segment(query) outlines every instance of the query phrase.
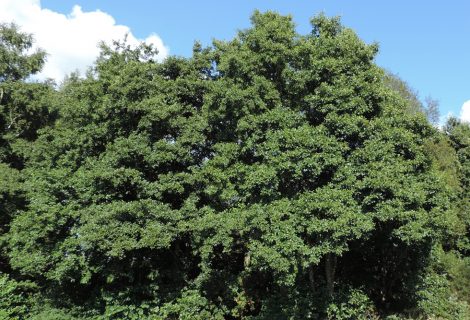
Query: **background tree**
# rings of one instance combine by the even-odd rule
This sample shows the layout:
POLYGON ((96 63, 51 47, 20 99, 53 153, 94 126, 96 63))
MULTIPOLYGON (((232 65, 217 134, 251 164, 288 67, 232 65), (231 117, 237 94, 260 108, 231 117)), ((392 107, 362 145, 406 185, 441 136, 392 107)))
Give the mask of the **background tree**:
MULTIPOLYGON (((468 200, 465 180, 469 173, 464 171, 467 160, 465 156, 465 137, 468 133, 468 125, 454 118, 450 118, 442 130, 435 129, 433 134, 426 141, 424 146, 432 162, 433 169, 444 184, 442 186, 442 191, 446 193, 449 203, 449 208, 454 213, 448 217, 447 221, 449 225, 442 240, 434 247, 426 281, 437 284, 433 290, 423 290, 421 294, 425 297, 423 306, 431 313, 446 318, 457 317, 449 313, 448 307, 441 307, 446 304, 441 301, 449 296, 456 300, 467 301, 470 294, 467 289, 470 283, 470 268, 468 255, 469 231, 468 200)), ((396 75, 385 77, 385 83, 409 103, 408 111, 412 113, 420 112, 425 114, 429 122, 436 126, 439 120, 438 102, 428 96, 425 100, 426 106, 419 101, 417 93, 410 88, 407 84, 396 75)))
POLYGON ((425 114, 429 122, 435 126, 439 125, 440 118, 439 105, 439 101, 433 98, 429 95, 425 97, 423 104, 419 97, 419 93, 410 86, 407 82, 402 79, 396 74, 394 74, 389 71, 385 70, 384 81, 385 85, 400 95, 404 99, 407 101, 406 111, 412 114, 420 112, 425 114))
POLYGON ((439 101, 435 99, 428 95, 425 99, 426 106, 425 109, 425 113, 430 123, 434 125, 435 126, 439 125, 440 118, 439 105, 439 101))
MULTIPOLYGON (((457 218, 449 238, 444 241, 441 248, 436 253, 437 258, 434 264, 434 268, 435 272, 445 274, 449 284, 450 289, 448 294, 468 303, 470 295, 470 258, 469 254, 470 232, 470 204, 468 178, 470 174, 469 167, 469 158, 470 126, 466 123, 460 121, 454 118, 450 118, 447 122, 441 134, 449 143, 451 151, 447 151, 447 155, 439 157, 447 160, 440 160, 436 163, 448 163, 450 159, 455 159, 457 163, 452 170, 455 174, 456 179, 452 179, 452 181, 457 181, 457 185, 450 183, 446 184, 453 190, 452 199, 453 209, 456 213, 457 218)), ((450 168, 446 166, 441 167, 441 172, 448 173, 450 168)))
POLYGON ((405 81, 399 77, 400 76, 384 69, 384 82, 386 86, 398 93, 401 97, 407 101, 407 111, 411 113, 424 112, 424 107, 423 103, 419 100, 419 93, 414 89, 405 81))
POLYGON ((39 50, 33 53, 28 53, 32 46, 33 42, 31 35, 20 32, 16 25, 0 24, 0 167, 2 180, 0 182, 0 202, 1 214, 0 232, 2 236, 7 230, 12 216, 17 210, 25 208, 26 201, 22 192, 20 170, 24 167, 27 154, 31 147, 31 142, 35 140, 39 129, 52 121, 53 116, 50 108, 52 93, 51 85, 41 83, 25 82, 28 77, 38 72, 44 63, 45 53, 39 50))
POLYGON ((0 294, 2 317, 7 318, 14 318, 20 314, 26 312, 28 304, 26 297, 32 288, 30 283, 22 281, 17 272, 11 269, 10 261, 7 256, 8 248, 6 243, 11 221, 20 210, 25 210, 28 204, 23 183, 23 169, 40 129, 53 122, 55 118, 54 103, 54 91, 51 83, 41 83, 32 81, 29 77, 39 72, 45 61, 45 54, 41 49, 31 53, 33 40, 31 35, 21 32, 15 24, 0 24, 0 294))

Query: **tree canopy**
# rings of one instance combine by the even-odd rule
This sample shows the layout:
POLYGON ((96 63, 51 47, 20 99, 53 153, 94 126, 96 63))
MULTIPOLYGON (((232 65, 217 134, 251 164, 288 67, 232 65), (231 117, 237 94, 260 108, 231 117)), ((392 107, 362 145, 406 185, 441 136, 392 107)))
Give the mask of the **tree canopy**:
POLYGON ((153 48, 143 44, 135 49, 120 41, 111 46, 102 45, 101 55, 85 78, 72 75, 59 87, 25 80, 44 63, 44 52, 25 54, 33 39, 12 25, 0 28, 1 134, 0 229, 1 234, 0 297, 6 318, 67 319, 391 319, 426 316, 463 320, 469 315, 466 282, 470 283, 468 202, 469 188, 469 126, 452 119, 443 133, 436 129, 417 108, 414 92, 374 64, 378 44, 366 44, 337 18, 318 15, 311 19, 312 31, 305 35, 298 34, 290 16, 254 11, 250 27, 228 41, 216 41, 207 48, 195 43, 192 58, 170 57, 158 64, 153 48))

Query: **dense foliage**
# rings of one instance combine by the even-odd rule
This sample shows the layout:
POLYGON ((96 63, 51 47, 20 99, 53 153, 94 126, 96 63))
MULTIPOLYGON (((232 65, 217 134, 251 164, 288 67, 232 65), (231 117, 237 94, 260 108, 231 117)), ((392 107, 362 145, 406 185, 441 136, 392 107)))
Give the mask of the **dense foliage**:
POLYGON ((170 57, 157 64, 154 49, 143 44, 135 49, 120 41, 112 47, 103 45, 100 57, 84 79, 71 74, 60 87, 30 80, 44 62, 44 52, 28 53, 33 39, 10 24, 0 27, 0 250, 0 317, 11 319, 404 319, 408 318, 467 319, 470 315, 470 242, 470 126, 452 118, 442 132, 433 127, 434 100, 425 109, 406 84, 373 63, 378 47, 363 43, 352 30, 342 26, 338 18, 313 17, 311 34, 297 34, 291 16, 254 12, 250 29, 240 31, 232 41, 216 41, 207 49, 196 43, 191 58, 170 57))

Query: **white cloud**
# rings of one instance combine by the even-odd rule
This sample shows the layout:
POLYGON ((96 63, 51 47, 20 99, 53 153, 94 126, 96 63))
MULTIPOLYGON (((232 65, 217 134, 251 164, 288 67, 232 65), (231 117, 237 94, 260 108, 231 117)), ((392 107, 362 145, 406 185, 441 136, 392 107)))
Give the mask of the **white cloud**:
POLYGON ((470 123, 470 100, 464 102, 461 108, 460 114, 460 118, 462 121, 470 123))
POLYGON ((77 70, 83 73, 94 61, 99 53, 98 42, 103 41, 110 43, 114 40, 122 40, 126 34, 129 45, 137 45, 141 40, 152 44, 159 50, 158 59, 162 60, 168 55, 169 49, 157 34, 151 34, 145 39, 137 39, 131 32, 130 28, 124 25, 118 25, 112 16, 99 10, 87 12, 83 12, 80 6, 75 5, 70 14, 66 15, 46 9, 41 7, 40 0, 0 0, 0 22, 15 22, 20 26, 21 30, 33 34, 35 38, 35 45, 44 49, 48 54, 47 63, 38 78, 53 78, 61 81, 65 75, 77 70))

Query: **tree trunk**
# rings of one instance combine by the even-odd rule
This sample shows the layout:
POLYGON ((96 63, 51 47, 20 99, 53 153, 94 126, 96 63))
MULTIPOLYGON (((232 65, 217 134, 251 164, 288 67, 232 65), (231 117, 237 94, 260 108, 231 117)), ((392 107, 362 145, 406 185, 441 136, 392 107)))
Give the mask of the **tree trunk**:
POLYGON ((337 258, 334 254, 330 253, 326 255, 325 264, 325 271, 327 286, 327 293, 331 298, 334 294, 334 279, 335 275, 336 263, 337 258))
POLYGON ((245 256, 244 257, 244 267, 246 268, 250 266, 251 260, 251 256, 250 252, 247 252, 245 256))
POLYGON ((314 274, 313 270, 313 266, 311 264, 308 269, 308 272, 309 280, 312 292, 315 290, 314 274))

